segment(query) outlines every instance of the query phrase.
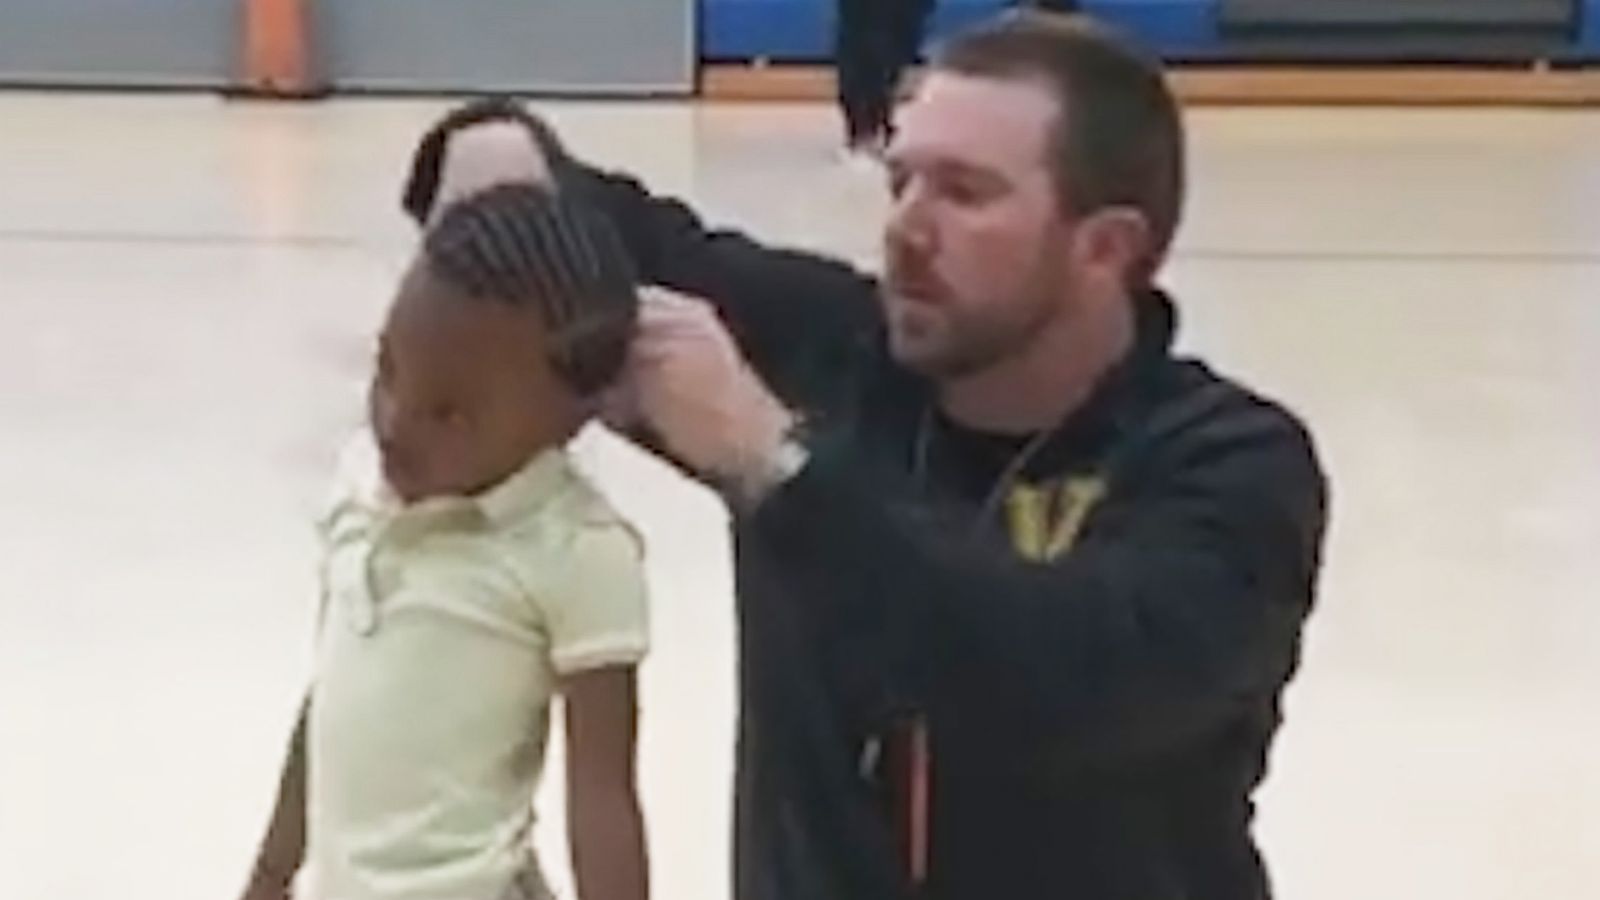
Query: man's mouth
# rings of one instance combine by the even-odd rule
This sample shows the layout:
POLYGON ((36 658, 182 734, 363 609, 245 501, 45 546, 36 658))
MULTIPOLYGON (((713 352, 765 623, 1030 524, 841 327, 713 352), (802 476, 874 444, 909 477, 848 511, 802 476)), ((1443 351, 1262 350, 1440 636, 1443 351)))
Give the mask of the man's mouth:
POLYGON ((938 305, 945 292, 934 278, 923 276, 908 276, 891 274, 885 283, 887 294, 892 300, 920 306, 938 305))

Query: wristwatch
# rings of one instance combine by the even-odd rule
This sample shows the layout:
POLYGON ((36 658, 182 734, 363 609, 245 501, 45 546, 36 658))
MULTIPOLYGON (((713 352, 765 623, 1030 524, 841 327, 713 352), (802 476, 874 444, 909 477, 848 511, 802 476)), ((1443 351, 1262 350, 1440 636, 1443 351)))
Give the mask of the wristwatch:
POLYGON ((811 458, 804 420, 797 418, 777 444, 759 457, 752 459, 750 466, 734 486, 734 498, 742 509, 751 510, 757 507, 773 492, 796 477, 805 469, 811 458))

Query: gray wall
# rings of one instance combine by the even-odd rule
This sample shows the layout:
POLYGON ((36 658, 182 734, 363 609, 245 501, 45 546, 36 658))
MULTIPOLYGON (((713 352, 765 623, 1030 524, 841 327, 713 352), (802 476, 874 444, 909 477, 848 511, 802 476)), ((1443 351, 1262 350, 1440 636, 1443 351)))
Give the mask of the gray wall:
POLYGON ((0 81, 30 83, 144 85, 218 85, 232 76, 238 41, 236 4, 225 0, 0 0, 0 81))
MULTIPOLYGON (((315 0, 318 37, 314 51, 325 74, 336 87, 436 91, 506 90, 571 93, 685 93, 692 88, 695 63, 694 0, 315 0)), ((16 84, 163 86, 224 86, 237 75, 239 0, 0 0, 0 82, 16 84)))
POLYGON ((444 88, 466 86, 496 89, 540 88, 580 91, 687 91, 692 85, 694 63, 693 0, 342 0, 322 4, 326 57, 337 84, 367 88, 444 88))

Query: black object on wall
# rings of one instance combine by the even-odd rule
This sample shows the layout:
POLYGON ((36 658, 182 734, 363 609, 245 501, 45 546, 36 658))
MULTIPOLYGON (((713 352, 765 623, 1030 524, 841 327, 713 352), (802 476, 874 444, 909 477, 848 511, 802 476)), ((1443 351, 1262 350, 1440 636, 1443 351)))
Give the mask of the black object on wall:
POLYGON ((1576 36, 1580 16, 1578 0, 1221 0, 1221 32, 1228 49, 1238 56, 1259 60, 1395 62, 1520 62, 1559 56, 1576 36))

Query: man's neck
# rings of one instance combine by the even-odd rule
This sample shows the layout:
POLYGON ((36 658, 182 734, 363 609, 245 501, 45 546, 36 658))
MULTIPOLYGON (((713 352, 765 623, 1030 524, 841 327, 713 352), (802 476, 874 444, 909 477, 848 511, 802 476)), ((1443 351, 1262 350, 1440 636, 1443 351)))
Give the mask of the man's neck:
POLYGON ((964 427, 995 434, 1028 434, 1056 428, 1087 402, 1106 374, 1131 352, 1137 335, 1131 297, 1115 314, 1096 317, 1098 321, 1083 319, 1057 321, 1046 327, 1024 351, 976 373, 940 383, 939 404, 945 416, 964 427))

